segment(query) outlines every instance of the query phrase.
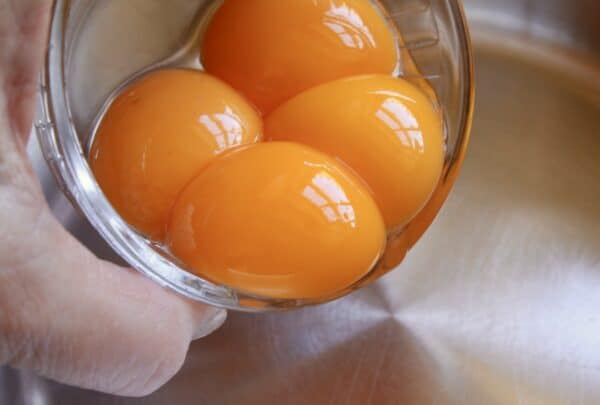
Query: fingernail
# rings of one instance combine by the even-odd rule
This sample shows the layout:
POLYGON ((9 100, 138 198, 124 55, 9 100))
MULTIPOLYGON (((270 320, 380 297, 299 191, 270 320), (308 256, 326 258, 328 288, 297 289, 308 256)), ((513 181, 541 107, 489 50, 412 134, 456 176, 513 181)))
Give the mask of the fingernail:
POLYGON ((193 335, 192 340, 197 340, 205 337, 213 333, 223 325, 227 318, 227 312, 226 310, 214 307, 210 307, 206 312, 207 312, 202 321, 198 327, 193 335))

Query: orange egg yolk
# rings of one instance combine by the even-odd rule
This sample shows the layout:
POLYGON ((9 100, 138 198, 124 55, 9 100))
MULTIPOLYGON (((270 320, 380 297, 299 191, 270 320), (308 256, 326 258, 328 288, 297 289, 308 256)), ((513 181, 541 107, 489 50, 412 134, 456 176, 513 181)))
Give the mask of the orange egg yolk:
POLYGON ((110 106, 99 126, 91 151, 89 161, 98 183, 113 206, 126 221, 151 238, 159 239, 163 237, 171 209, 179 192, 205 165, 222 152, 236 146, 257 142, 262 138, 262 120, 256 111, 244 99, 225 83, 207 74, 188 70, 171 69, 158 71, 149 74, 128 87, 110 106))
POLYGON ((372 0, 302 0, 298 1, 276 0, 225 0, 216 13, 207 29, 202 48, 202 61, 207 71, 220 77, 241 92, 266 115, 280 104, 304 90, 322 83, 348 76, 374 73, 391 74, 396 68, 398 61, 398 51, 394 31, 384 17, 383 12, 372 0))
POLYGON ((382 253, 385 242, 385 227, 375 202, 361 182, 354 174, 332 158, 305 146, 284 142, 271 142, 240 148, 225 154, 208 165, 200 174, 181 194, 174 208, 167 236, 168 245, 174 254, 194 268, 199 275, 246 292, 278 298, 317 298, 340 292, 365 276, 373 267, 382 253))
POLYGON ((443 166, 445 150, 441 116, 432 103, 420 90, 405 80, 382 75, 368 75, 334 81, 311 89, 295 97, 275 110, 265 121, 265 135, 268 139, 293 141, 305 144, 340 159, 357 172, 369 186, 383 214, 388 230, 394 230, 405 225, 415 216, 428 200, 438 182, 443 166))

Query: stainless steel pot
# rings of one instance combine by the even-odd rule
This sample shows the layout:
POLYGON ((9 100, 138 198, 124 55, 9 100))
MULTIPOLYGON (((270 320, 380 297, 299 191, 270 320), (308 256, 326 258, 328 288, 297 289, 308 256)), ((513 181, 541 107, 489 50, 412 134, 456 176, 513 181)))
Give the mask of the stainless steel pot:
MULTIPOLYGON (((0 381, 0 403, 50 404, 281 403, 381 404, 468 403, 479 404, 600 403, 600 24, 600 3, 596 0, 466 0, 476 47, 478 98, 471 149, 458 184, 441 216, 400 268, 374 285, 340 301, 292 313, 261 315, 233 314, 223 330, 193 346, 184 369, 168 386, 149 398, 129 401, 57 385, 28 374, 2 370, 0 381)), ((54 187, 38 153, 31 150, 51 204, 60 218, 68 206, 54 187)), ((104 247, 80 222, 66 224, 86 243, 102 255, 104 247)))

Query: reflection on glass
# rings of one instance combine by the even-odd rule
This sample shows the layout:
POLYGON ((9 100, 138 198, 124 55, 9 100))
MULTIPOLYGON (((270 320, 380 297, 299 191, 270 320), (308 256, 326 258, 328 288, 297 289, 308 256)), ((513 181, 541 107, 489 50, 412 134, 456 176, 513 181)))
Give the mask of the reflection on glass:
POLYGON ((397 136, 399 140, 403 145, 423 154, 425 148, 423 135, 416 117, 412 113, 399 99, 390 97, 383 102, 380 108, 376 113, 376 117, 392 130, 397 136))
POLYGON ((376 48, 375 39, 359 15, 345 4, 339 6, 332 5, 332 8, 325 13, 324 21, 324 25, 334 32, 347 47, 361 50, 367 47, 376 48))
POLYGON ((213 135, 218 148, 215 152, 218 153, 224 150, 241 144, 243 140, 243 129, 240 118, 234 113, 230 107, 226 107, 225 111, 222 113, 207 115, 201 115, 199 118, 199 123, 201 124, 213 135))
POLYGON ((356 227, 356 216, 353 207, 344 191, 336 181, 330 175, 325 172, 321 172, 313 178, 312 183, 305 188, 303 192, 304 197, 321 209, 323 213, 329 222, 341 222, 349 224, 352 228, 356 227))
POLYGON ((195 251, 198 247, 196 242, 195 233, 195 228, 193 224, 193 220, 195 209, 194 205, 191 204, 186 207, 182 219, 181 217, 182 227, 186 229, 179 234, 189 236, 180 240, 179 243, 181 244, 182 248, 188 251, 195 251))

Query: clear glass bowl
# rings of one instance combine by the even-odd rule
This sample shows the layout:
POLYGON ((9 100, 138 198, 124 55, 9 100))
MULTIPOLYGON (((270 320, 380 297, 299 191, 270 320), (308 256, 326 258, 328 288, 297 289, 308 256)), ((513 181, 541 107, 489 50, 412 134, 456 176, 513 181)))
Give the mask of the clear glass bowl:
MULTIPOLYGON (((258 311, 293 308, 325 302, 347 294, 373 281, 399 264, 408 250, 421 236, 434 219, 453 185, 462 163, 468 140, 472 116, 474 93, 472 57, 468 31, 461 3, 455 0, 380 0, 402 36, 401 53, 402 75, 416 83, 436 101, 444 112, 447 137, 447 156, 443 176, 437 189, 424 209, 403 231, 390 237, 388 251, 377 267, 357 283, 335 294, 314 300, 276 299, 248 294, 193 275, 185 265, 158 245, 140 235, 122 220, 102 193, 88 165, 85 152, 90 131, 75 95, 83 91, 74 60, 79 57, 77 44, 96 7, 106 7, 109 2, 57 0, 54 5, 48 54, 41 80, 41 107, 36 129, 43 154, 59 186, 68 198, 119 255, 136 269, 156 282, 190 298, 217 306, 235 310, 258 311)), ((112 48, 126 47, 131 38, 125 37, 111 44, 112 48)), ((202 7, 206 1, 181 0, 189 7, 202 7)), ((115 21, 105 25, 104 30, 118 30, 115 21)), ((128 76, 124 70, 118 80, 123 82, 128 76)), ((134 6, 135 0, 117 0, 123 3, 128 1, 134 6)), ((131 66, 130 75, 140 68, 131 66)), ((166 55, 155 55, 156 61, 166 55)), ((98 100, 102 100, 102 94, 97 94, 98 100)), ((107 94, 112 84, 107 84, 107 94)))

